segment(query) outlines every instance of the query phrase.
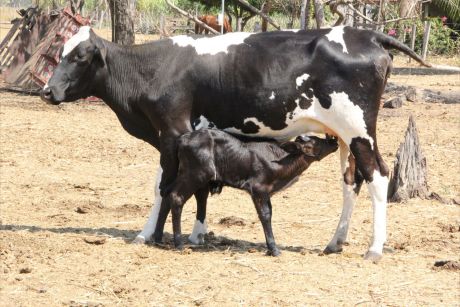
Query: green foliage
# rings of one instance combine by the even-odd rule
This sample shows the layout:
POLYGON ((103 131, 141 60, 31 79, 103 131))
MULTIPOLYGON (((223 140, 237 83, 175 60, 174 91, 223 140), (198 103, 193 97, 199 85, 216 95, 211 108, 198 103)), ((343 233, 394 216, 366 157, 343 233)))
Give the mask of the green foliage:
MULTIPOLYGON (((459 33, 454 31, 450 28, 442 23, 441 18, 431 18, 431 29, 429 41, 429 51, 436 55, 446 54, 444 55, 452 55, 460 53, 460 44, 459 33)), ((420 41, 423 39, 423 30, 420 24, 421 31, 418 31, 417 35, 420 41)))
MULTIPOLYGON (((435 18, 430 18, 431 26, 428 48, 429 53, 433 55, 454 55, 460 53, 460 34, 443 24, 442 18, 437 17, 435 18)), ((418 19, 414 21, 404 21, 399 31, 406 31, 405 39, 404 43, 410 46, 412 24, 415 22, 417 27, 415 45, 415 51, 420 54, 422 49, 424 30, 424 23, 418 19)), ((395 24, 388 24, 385 29, 386 33, 395 33, 395 37, 398 33, 395 28, 395 24)))

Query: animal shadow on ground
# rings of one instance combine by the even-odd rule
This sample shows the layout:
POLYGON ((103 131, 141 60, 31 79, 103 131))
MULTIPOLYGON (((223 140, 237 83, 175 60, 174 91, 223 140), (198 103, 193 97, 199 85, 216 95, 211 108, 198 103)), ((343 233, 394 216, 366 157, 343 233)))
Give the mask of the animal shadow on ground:
MULTIPOLYGON (((127 244, 131 243, 138 233, 138 230, 128 230, 112 228, 98 228, 76 227, 61 227, 51 228, 26 225, 12 225, 6 224, 0 226, 0 231, 12 231, 16 232, 23 231, 28 231, 33 233, 40 232, 51 232, 59 234, 70 233, 85 235, 97 235, 108 236, 124 240, 127 244)), ((212 231, 205 236, 205 243, 202 245, 197 245, 185 244, 185 249, 189 248, 196 252, 216 252, 229 251, 237 253, 258 252, 265 252, 267 248, 265 243, 256 243, 243 240, 231 239, 224 236, 216 236, 212 231)), ((174 249, 173 237, 171 233, 164 232, 163 243, 160 244, 148 242, 148 245, 157 247, 161 249, 170 250, 174 249)), ((289 246, 277 245, 280 250, 301 253, 320 254, 322 251, 318 249, 308 249, 301 246, 289 246)), ((184 234, 182 239, 186 243, 188 235, 184 234)))
MULTIPOLYGON (((200 245, 189 245, 187 239, 188 235, 182 235, 182 241, 185 243, 184 248, 193 250, 195 252, 219 252, 228 251, 236 253, 259 252, 264 252, 268 250, 265 242, 259 242, 257 243, 244 240, 233 239, 223 236, 216 236, 212 231, 204 236, 204 244, 200 245)), ((301 253, 320 254, 322 251, 318 249, 307 249, 302 246, 285 246, 277 244, 277 246, 280 250, 301 253)), ((167 250, 174 249, 174 242, 172 234, 165 232, 163 236, 163 243, 160 244, 156 243, 151 243, 156 247, 167 250)))

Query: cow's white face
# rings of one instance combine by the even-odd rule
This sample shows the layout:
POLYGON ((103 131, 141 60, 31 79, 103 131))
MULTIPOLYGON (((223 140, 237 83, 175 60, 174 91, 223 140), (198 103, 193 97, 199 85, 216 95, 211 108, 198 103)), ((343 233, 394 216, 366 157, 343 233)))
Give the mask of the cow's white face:
POLYGON ((80 28, 79 32, 66 42, 62 50, 61 59, 52 76, 41 92, 41 98, 47 102, 53 104, 58 104, 64 101, 74 101, 78 99, 90 96, 91 92, 98 69, 104 66, 105 61, 103 53, 93 40, 94 35, 88 26, 80 28))

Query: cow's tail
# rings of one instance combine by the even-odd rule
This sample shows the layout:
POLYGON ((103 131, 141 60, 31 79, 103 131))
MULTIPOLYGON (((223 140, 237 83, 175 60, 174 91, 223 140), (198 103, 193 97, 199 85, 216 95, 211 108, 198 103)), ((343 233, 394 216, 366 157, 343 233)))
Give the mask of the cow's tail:
POLYGON ((395 49, 400 51, 404 53, 412 58, 421 64, 427 67, 432 67, 432 65, 427 62, 426 62, 411 49, 407 46, 394 38, 391 37, 379 32, 374 32, 376 36, 377 41, 386 49, 395 49))

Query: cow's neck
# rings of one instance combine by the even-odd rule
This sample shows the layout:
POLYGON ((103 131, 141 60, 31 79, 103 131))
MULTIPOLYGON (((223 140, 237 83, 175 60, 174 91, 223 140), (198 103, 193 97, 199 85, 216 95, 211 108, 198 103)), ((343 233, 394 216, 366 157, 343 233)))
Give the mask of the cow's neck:
POLYGON ((93 88, 93 94, 103 100, 116 114, 125 130, 132 135, 147 142, 159 150, 159 136, 158 132, 147 116, 140 110, 139 103, 143 97, 147 97, 147 94, 141 89, 148 89, 145 83, 149 81, 141 77, 142 69, 149 69, 153 78, 156 67, 140 67, 143 63, 139 59, 139 52, 134 51, 132 47, 122 46, 101 39, 98 43, 101 48, 105 48, 106 52, 106 64, 97 74, 93 88))
POLYGON ((143 83, 146 82, 141 76, 141 66, 143 63, 137 57, 131 56, 134 52, 132 47, 126 46, 122 46, 100 39, 106 50, 106 65, 102 70, 100 78, 94 88, 95 95, 103 100, 113 109, 117 111, 130 111, 134 107, 134 103, 140 100, 141 97, 144 93, 140 89, 145 87, 143 83))

